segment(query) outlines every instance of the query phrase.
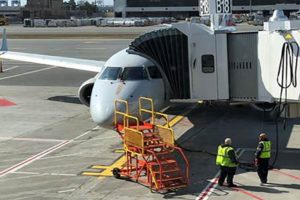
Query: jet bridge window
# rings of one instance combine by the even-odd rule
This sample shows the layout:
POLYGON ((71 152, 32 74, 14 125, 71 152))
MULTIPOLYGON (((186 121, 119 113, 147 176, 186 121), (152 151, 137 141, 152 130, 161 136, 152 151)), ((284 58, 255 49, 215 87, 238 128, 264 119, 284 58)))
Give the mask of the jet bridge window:
POLYGON ((215 69, 214 62, 214 56, 212 55, 202 55, 202 72, 205 73, 214 73, 215 69))
POLYGON ((159 70, 156 66, 149 66, 148 68, 147 66, 149 74, 152 79, 161 79, 162 77, 162 76, 159 70))
POLYGON ((120 74, 122 68, 120 67, 107 67, 101 75, 99 79, 102 80, 117 80, 119 78, 120 74))
POLYGON ((122 75, 122 80, 141 80, 148 79, 147 73, 146 72, 144 68, 142 67, 128 67, 124 68, 122 75))

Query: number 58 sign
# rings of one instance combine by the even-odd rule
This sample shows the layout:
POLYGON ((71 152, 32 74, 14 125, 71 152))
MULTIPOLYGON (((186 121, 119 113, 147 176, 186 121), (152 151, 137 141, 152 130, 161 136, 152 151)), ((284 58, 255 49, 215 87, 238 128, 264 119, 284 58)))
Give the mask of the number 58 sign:
POLYGON ((199 10, 200 16, 204 16, 212 14, 231 14, 232 10, 232 0, 200 0, 199 3, 199 10))

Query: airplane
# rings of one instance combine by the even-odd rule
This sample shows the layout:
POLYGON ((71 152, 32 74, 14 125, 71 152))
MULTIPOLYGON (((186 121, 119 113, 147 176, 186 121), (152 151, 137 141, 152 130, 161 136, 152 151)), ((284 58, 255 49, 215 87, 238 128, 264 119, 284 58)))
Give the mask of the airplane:
POLYGON ((80 59, 62 57, 9 51, 7 44, 7 38, 5 29, 3 29, 2 40, 2 46, 0 50, 0 59, 14 60, 19 61, 41 64, 73 69, 88 71, 97 73, 94 77, 84 82, 80 87, 78 91, 78 96, 81 103, 89 107, 92 120, 101 127, 111 128, 113 123, 114 105, 114 100, 119 99, 128 100, 129 104, 129 112, 133 114, 137 112, 139 96, 150 97, 154 99, 154 105, 157 110, 160 110, 167 102, 170 96, 170 92, 165 85, 162 74, 158 67, 150 61, 140 56, 127 53, 126 49, 121 50, 115 54, 106 61, 99 61, 80 59))

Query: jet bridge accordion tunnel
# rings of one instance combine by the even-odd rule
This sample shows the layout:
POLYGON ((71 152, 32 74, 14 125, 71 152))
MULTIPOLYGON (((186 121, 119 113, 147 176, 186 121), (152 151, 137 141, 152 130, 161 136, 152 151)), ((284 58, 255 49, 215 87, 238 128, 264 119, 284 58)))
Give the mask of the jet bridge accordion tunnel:
POLYGON ((168 83, 166 87, 170 87, 172 92, 171 98, 178 99, 189 99, 190 97, 189 67, 188 58, 188 40, 187 36, 178 30, 174 28, 167 28, 163 29, 154 31, 144 34, 137 38, 131 43, 129 47, 128 52, 133 54, 137 54, 146 58, 150 60, 159 67, 163 71, 168 83))

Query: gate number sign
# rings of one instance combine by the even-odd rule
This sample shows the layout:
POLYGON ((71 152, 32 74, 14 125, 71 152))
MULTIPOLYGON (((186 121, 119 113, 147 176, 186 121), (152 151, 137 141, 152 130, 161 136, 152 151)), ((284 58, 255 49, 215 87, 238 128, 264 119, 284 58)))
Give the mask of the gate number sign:
POLYGON ((231 14, 232 8, 232 0, 200 0, 199 3, 199 10, 200 16, 203 16, 213 14, 231 14))
POLYGON ((200 16, 202 16, 209 15, 210 13, 209 0, 200 0, 199 5, 199 10, 200 16))
POLYGON ((217 0, 216 3, 216 13, 219 14, 227 14, 231 13, 231 9, 230 0, 217 0))

